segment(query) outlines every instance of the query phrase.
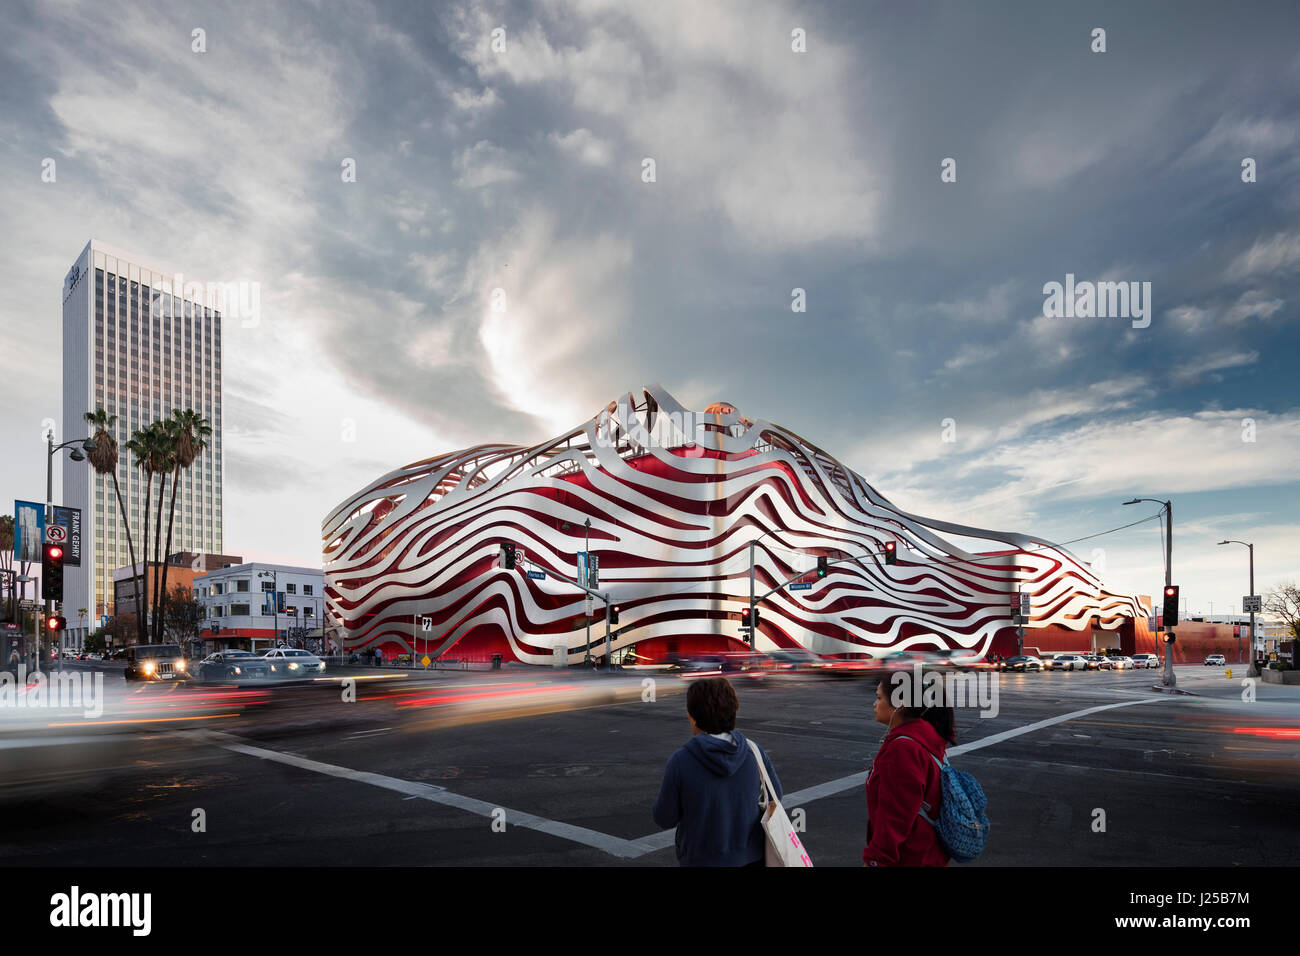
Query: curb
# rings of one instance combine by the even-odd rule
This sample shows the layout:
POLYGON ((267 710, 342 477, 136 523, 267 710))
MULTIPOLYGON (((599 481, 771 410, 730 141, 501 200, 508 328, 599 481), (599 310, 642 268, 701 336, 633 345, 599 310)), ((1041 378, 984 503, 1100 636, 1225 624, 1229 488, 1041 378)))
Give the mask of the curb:
POLYGON ((1193 692, 1174 687, 1173 688, 1162 685, 1152 685, 1152 690, 1163 693, 1174 694, 1188 696, 1200 696, 1193 692))

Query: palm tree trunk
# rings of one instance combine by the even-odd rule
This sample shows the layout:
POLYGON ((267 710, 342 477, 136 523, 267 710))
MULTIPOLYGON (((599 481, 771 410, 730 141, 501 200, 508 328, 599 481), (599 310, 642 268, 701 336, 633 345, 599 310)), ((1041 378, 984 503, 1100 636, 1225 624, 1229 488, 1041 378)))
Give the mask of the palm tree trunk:
POLYGON ((161 524, 167 472, 163 471, 160 477, 160 489, 157 508, 157 515, 154 542, 154 557, 155 561, 154 578, 154 591, 151 605, 154 609, 151 631, 151 643, 158 643, 158 636, 160 632, 160 596, 158 592, 159 579, 161 574, 159 551, 161 547, 161 524))
POLYGON ((147 625, 147 606, 144 590, 148 579, 149 541, 149 524, 148 520, 150 507, 152 487, 152 474, 146 470, 145 474, 147 482, 143 526, 144 539, 143 543, 142 564, 136 590, 136 600, 138 643, 143 644, 148 644, 147 625))
MULTIPOLYGON (((172 537, 176 496, 179 479, 180 466, 178 464, 173 474, 173 487, 171 495, 166 542, 164 550, 165 555, 169 555, 172 537)), ((159 602, 159 615, 160 621, 164 610, 169 563, 164 563, 162 570, 161 596, 159 602)))
MULTIPOLYGON (((136 565, 135 555, 132 536, 130 530, 128 517, 123 498, 120 491, 116 470, 113 471, 113 480, 115 492, 127 537, 129 554, 133 571, 136 565)), ((114 606, 114 612, 116 615, 117 610, 114 606)))

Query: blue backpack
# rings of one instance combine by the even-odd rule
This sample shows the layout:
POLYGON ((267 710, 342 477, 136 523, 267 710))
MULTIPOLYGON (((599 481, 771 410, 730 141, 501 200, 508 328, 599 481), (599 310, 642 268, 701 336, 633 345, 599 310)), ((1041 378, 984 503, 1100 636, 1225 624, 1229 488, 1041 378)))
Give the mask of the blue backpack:
POLYGON ((905 736, 922 746, 940 768, 942 783, 942 798, 938 820, 929 816, 930 805, 923 801, 919 815, 935 827, 940 842, 951 859, 959 863, 971 862, 982 852, 987 841, 990 823, 986 815, 987 799, 981 787, 971 774, 954 769, 945 758, 942 762, 921 742, 905 736))

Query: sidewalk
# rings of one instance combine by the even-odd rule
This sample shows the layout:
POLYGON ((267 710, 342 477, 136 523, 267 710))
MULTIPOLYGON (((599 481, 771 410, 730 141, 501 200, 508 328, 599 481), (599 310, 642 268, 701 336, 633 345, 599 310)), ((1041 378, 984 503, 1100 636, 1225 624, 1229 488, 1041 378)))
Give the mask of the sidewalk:
MULTIPOLYGON (((1195 696, 1220 700, 1242 700, 1247 687, 1246 680, 1247 665, 1242 664, 1227 668, 1233 673, 1229 679, 1221 668, 1206 668, 1204 673, 1197 673, 1195 669, 1180 666, 1176 671, 1177 689, 1195 696)), ((1255 700, 1268 702, 1300 705, 1300 685, 1289 685, 1265 683, 1262 677, 1253 678, 1255 700)), ((1158 676, 1154 685, 1159 686, 1158 676)))

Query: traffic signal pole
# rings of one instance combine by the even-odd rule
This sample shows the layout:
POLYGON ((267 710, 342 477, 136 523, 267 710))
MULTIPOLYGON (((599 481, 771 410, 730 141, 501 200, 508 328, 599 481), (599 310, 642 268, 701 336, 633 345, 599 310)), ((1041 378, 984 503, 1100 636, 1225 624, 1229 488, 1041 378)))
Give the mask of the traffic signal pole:
MULTIPOLYGON (((1166 539, 1166 579, 1165 588, 1172 587, 1172 502, 1167 500, 1163 503, 1166 511, 1167 528, 1166 539)), ((1172 629, 1166 628, 1165 678, 1163 683, 1167 686, 1173 687, 1177 685, 1173 659, 1173 645, 1174 633, 1172 629)))

